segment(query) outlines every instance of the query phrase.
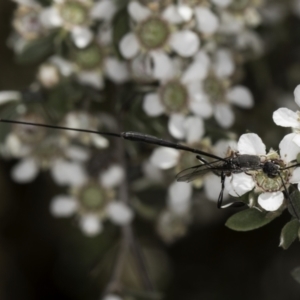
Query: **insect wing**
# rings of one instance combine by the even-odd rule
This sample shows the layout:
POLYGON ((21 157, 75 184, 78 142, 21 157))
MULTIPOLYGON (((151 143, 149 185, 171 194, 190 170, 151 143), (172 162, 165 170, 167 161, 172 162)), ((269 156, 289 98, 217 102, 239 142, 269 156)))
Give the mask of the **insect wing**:
POLYGON ((206 163, 196 166, 185 169, 177 174, 176 176, 176 180, 180 182, 190 182, 204 175, 209 172, 213 172, 215 173, 221 171, 223 166, 224 162, 220 161, 215 161, 210 163, 206 163))

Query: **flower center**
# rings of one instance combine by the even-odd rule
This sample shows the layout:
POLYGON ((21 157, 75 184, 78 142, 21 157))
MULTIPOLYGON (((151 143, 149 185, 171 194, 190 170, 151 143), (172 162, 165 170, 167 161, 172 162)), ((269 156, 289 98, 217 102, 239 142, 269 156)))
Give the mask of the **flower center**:
POLYGON ((163 20, 159 18, 155 17, 148 19, 141 23, 137 31, 137 35, 141 43, 145 48, 149 50, 154 49, 161 47, 163 47, 169 37, 170 31, 168 24, 163 20))
POLYGON ((183 3, 184 4, 188 6, 192 6, 192 7, 200 4, 204 4, 202 3, 206 1, 203 0, 184 0, 183 3))
POLYGON ((249 4, 250 0, 233 0, 233 1, 230 6, 231 9, 235 11, 239 11, 245 9, 249 4))
POLYGON ((75 59, 79 66, 83 68, 84 69, 91 69, 95 67, 96 66, 101 66, 103 59, 103 55, 101 50, 98 46, 94 45, 90 45, 89 47, 82 49, 76 49, 75 54, 75 59))
POLYGON ((188 96, 187 90, 186 89, 180 82, 176 81, 170 81, 162 87, 160 93, 161 99, 167 110, 171 111, 172 112, 179 112, 183 110, 185 108, 188 96))
POLYGON ((224 88, 221 81, 212 76, 208 76, 204 81, 203 86, 205 93, 209 95, 212 101, 216 102, 220 102, 221 99, 223 99, 224 92, 224 88))
POLYGON ((108 201, 105 190, 100 186, 96 184, 91 184, 87 186, 86 186, 82 189, 80 198, 82 206, 87 210, 90 211, 96 211, 103 210, 105 207, 108 201))
POLYGON ((279 175, 273 177, 269 177, 267 174, 262 171, 256 173, 253 177, 256 183, 260 188, 266 192, 275 192, 279 191, 283 189, 283 186, 282 179, 287 188, 289 184, 288 180, 289 176, 290 175, 288 170, 281 172, 280 173, 282 180, 281 179, 279 175))
POLYGON ((61 9, 60 13, 62 18, 68 23, 70 23, 76 25, 80 25, 86 22, 87 18, 87 12, 86 7, 85 7, 81 4, 78 2, 71 1, 73 2, 66 2, 61 8, 61 9))

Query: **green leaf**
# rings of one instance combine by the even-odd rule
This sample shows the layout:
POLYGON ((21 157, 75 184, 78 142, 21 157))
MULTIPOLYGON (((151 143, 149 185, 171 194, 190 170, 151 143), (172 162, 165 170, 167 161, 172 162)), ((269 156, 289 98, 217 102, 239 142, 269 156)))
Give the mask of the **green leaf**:
POLYGON ((18 55, 16 59, 17 63, 24 64, 35 63, 43 59, 44 59, 53 52, 54 46, 54 40, 56 33, 56 31, 44 37, 34 40, 27 44, 22 52, 18 55))
POLYGON ((291 273, 292 277, 300 284, 300 266, 298 267, 296 267, 291 273))
POLYGON ((113 41, 114 47, 120 58, 121 57, 122 57, 119 51, 119 46, 118 46, 121 39, 130 29, 129 24, 129 18, 126 7, 122 8, 124 9, 119 10, 119 11, 116 15, 113 22, 113 41))
POLYGON ((284 226, 281 232, 280 239, 280 246, 284 249, 288 249, 293 242, 294 242, 298 235, 299 226, 300 224, 298 220, 297 219, 293 219, 284 226))
POLYGON ((292 216, 296 217, 294 218, 299 218, 300 214, 300 192, 298 190, 294 190, 289 196, 288 210, 292 216))
POLYGON ((256 209, 252 208, 251 209, 247 209, 239 212, 230 217, 227 221, 225 225, 229 228, 233 230, 240 231, 248 231, 256 229, 261 227, 267 224, 273 220, 273 218, 266 218, 266 213, 261 212, 256 209))

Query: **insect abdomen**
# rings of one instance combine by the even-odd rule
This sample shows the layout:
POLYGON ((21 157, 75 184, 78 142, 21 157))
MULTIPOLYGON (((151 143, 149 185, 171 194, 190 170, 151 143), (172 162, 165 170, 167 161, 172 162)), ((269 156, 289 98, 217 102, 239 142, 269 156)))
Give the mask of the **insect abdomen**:
POLYGON ((235 158, 234 159, 235 164, 240 168, 245 168, 256 169, 260 166, 261 160, 260 162, 260 157, 255 155, 245 155, 247 154, 238 156, 235 158))

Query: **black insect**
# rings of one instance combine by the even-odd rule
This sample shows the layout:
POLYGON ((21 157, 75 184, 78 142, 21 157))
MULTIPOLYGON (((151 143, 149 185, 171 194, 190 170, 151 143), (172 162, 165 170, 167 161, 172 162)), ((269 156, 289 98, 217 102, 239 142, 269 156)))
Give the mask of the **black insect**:
POLYGON ((283 168, 280 165, 278 161, 274 160, 261 161, 260 157, 256 155, 239 154, 238 152, 233 152, 229 157, 223 158, 213 154, 175 142, 168 141, 157 137, 137 132, 124 132, 118 133, 104 132, 93 130, 72 128, 68 127, 28 122, 13 120, 0 119, 0 122, 7 123, 13 123, 25 125, 29 125, 56 129, 83 132, 121 138, 135 142, 139 142, 157 145, 170 148, 187 151, 196 154, 197 159, 201 162, 201 164, 184 170, 177 174, 176 179, 181 182, 190 182, 209 172, 212 172, 221 178, 221 190, 219 195, 217 204, 218 208, 222 208, 232 206, 240 206, 246 204, 242 202, 234 202, 228 205, 222 206, 225 181, 226 176, 231 176, 232 174, 245 173, 252 171, 262 170, 269 178, 273 178, 279 176, 283 185, 285 194, 288 199, 294 213, 298 220, 300 219, 292 202, 283 179, 280 172, 290 168, 298 167, 300 164, 296 163, 293 165, 283 168), (214 161, 209 162, 202 156, 214 159, 214 161))

